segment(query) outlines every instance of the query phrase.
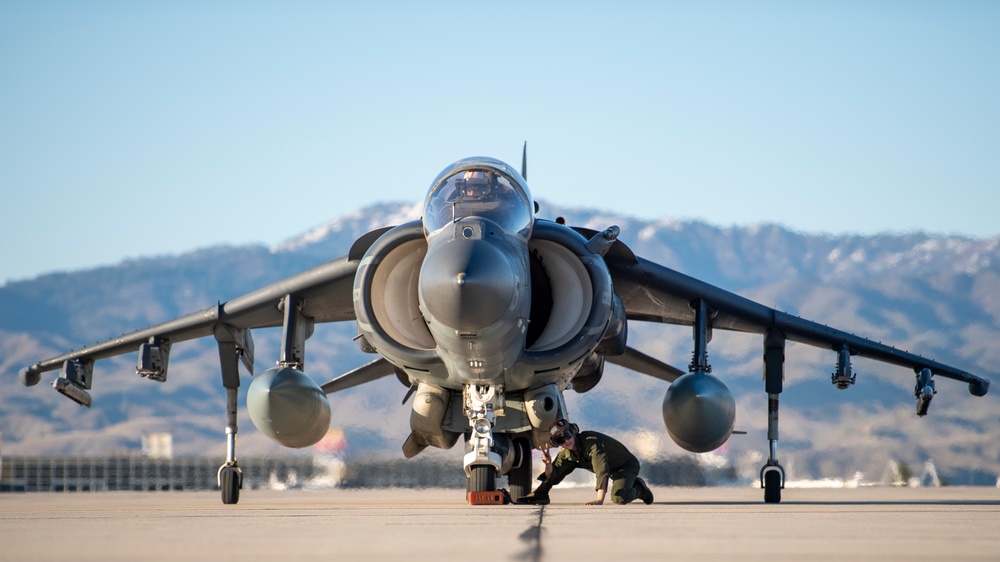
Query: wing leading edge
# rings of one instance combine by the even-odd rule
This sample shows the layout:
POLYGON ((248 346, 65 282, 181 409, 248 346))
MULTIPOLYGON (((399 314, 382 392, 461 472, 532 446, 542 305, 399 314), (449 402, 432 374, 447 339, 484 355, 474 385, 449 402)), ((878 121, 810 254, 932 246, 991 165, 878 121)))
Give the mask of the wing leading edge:
POLYGON ((252 343, 249 339, 249 329, 282 326, 285 315, 282 308, 290 294, 297 300, 301 316, 312 322, 325 322, 354 320, 354 312, 352 294, 354 277, 359 260, 343 257, 303 272, 229 301, 215 306, 35 363, 20 371, 21 383, 28 385, 37 384, 41 373, 62 368, 68 362, 89 362, 137 351, 145 344, 154 341, 173 343, 195 339, 216 334, 220 342, 231 337, 216 332, 222 326, 244 337, 240 345, 246 365, 252 373, 252 343))
POLYGON ((990 380, 930 359, 771 308, 640 257, 630 256, 631 259, 608 260, 616 292, 622 299, 629 319, 694 326, 697 314, 691 304, 702 300, 709 306, 712 328, 764 334, 771 330, 777 330, 789 340, 838 351, 845 349, 851 354, 911 369, 918 373, 927 368, 935 375, 968 383, 970 394, 983 397, 989 390, 990 380))

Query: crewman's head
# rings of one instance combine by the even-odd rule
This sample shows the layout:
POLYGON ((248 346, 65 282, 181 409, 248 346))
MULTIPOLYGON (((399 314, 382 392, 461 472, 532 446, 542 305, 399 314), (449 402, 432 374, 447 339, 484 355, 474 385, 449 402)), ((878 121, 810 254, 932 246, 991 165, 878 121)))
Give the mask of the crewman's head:
POLYGON ((578 426, 569 422, 567 419, 560 419, 550 427, 550 441, 553 445, 560 446, 566 449, 572 449, 575 445, 575 438, 579 431, 578 426))

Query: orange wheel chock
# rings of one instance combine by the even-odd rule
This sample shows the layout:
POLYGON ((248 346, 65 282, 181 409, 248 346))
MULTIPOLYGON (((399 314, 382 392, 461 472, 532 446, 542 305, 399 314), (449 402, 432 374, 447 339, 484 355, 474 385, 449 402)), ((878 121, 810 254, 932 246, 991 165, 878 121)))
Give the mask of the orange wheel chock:
POLYGON ((468 503, 471 505, 504 505, 504 499, 502 491, 484 491, 482 492, 468 492, 467 497, 468 503))

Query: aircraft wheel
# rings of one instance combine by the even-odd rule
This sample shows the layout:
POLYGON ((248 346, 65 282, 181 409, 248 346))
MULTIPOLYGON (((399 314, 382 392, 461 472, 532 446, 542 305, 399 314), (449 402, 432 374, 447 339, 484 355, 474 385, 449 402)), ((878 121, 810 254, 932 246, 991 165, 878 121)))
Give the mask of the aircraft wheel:
POLYGON ((468 490, 471 492, 489 492, 496 491, 496 469, 490 465, 475 465, 470 467, 471 473, 468 490))
POLYGON ((765 503, 780 503, 781 499, 781 472, 774 470, 764 473, 764 499, 765 503))
POLYGON ((224 467, 221 472, 220 477, 222 502, 227 505, 235 504, 239 501, 240 483, 241 485, 239 471, 234 467, 224 467))
POLYGON ((509 491, 513 502, 528 494, 532 491, 532 460, 531 449, 526 439, 519 438, 514 440, 514 445, 517 449, 521 460, 520 466, 511 469, 508 474, 508 478, 510 489, 509 491))

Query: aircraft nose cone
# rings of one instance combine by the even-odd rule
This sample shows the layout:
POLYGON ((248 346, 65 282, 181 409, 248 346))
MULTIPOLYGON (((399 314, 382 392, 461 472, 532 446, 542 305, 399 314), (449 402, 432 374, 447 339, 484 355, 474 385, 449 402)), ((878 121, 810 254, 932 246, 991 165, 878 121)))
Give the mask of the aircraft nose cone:
POLYGON ((496 323, 509 308, 515 296, 516 280, 510 261, 501 249, 488 241, 480 240, 452 240, 432 249, 425 258, 421 268, 419 284, 423 303, 433 319, 450 328, 463 332, 476 332, 496 323))

